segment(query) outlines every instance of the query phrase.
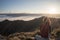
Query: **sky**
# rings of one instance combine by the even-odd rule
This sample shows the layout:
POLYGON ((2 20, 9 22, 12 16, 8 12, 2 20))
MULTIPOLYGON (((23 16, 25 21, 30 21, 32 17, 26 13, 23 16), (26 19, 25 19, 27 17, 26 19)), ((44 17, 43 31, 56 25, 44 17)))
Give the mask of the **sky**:
POLYGON ((60 0, 0 0, 0 13, 60 13, 60 0))

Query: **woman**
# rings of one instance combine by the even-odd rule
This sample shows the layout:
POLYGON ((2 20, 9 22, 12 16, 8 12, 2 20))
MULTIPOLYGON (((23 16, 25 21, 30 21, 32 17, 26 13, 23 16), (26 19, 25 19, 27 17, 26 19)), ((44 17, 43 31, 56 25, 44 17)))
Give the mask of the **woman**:
POLYGON ((49 18, 45 17, 44 17, 42 21, 43 21, 42 25, 40 27, 40 33, 42 38, 46 40, 49 40, 49 35, 51 31, 51 25, 50 27, 51 23, 51 22, 49 18))

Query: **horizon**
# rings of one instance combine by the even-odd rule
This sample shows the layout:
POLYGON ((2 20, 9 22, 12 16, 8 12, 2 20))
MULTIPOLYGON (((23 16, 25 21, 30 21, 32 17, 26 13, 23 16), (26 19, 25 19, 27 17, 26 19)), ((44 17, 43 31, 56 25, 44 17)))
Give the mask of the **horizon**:
MULTIPOLYGON (((43 16, 31 16, 33 17, 27 16, 23 16, 25 17, 6 17, 0 18, 0 22, 1 22, 5 20, 12 21, 20 20, 25 21, 29 21, 41 18, 41 17, 45 17, 43 16), (28 19, 28 17, 29 17, 29 18, 28 19)), ((54 19, 60 19, 60 17, 52 17, 44 16, 46 17, 54 19)))
POLYGON ((11 21, 18 20, 22 20, 27 21, 32 20, 36 18, 38 18, 44 16, 51 18, 59 18, 60 20, 60 15, 56 14, 0 14, 0 21, 2 21, 6 19, 10 20, 11 21))

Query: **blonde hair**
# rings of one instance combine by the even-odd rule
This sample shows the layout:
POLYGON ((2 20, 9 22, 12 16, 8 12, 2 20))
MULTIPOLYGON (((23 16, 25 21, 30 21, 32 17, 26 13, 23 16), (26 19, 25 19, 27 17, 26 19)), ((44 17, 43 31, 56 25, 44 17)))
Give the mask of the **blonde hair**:
POLYGON ((51 22, 49 18, 48 17, 44 17, 43 20, 44 23, 49 23, 47 24, 51 25, 51 22))

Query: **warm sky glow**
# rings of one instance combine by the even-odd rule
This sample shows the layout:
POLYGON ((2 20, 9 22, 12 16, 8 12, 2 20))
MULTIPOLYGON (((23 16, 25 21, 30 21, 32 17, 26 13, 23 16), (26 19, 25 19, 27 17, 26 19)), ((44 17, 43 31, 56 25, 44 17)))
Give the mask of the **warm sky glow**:
POLYGON ((50 14, 54 14, 58 13, 57 10, 58 12, 57 8, 53 7, 49 7, 51 8, 48 8, 48 13, 50 14))
POLYGON ((0 0, 0 13, 50 13, 48 14, 60 13, 60 0, 0 0))

